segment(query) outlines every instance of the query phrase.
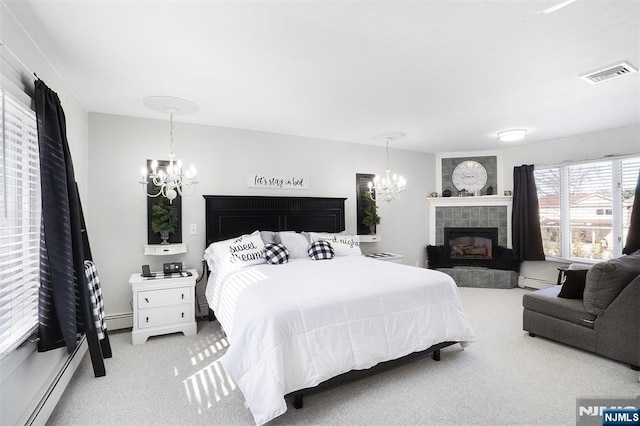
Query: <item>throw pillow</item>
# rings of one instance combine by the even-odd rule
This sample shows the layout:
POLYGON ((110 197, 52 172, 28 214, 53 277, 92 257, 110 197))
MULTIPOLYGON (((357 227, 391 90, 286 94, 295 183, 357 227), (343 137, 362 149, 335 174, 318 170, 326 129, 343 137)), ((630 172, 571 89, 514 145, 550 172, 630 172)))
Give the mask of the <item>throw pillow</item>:
POLYGON ((588 270, 584 269, 579 270, 569 270, 565 271, 561 290, 558 295, 558 297, 570 299, 583 299, 583 295, 585 287, 586 277, 588 270))
POLYGON ((310 242, 320 241, 323 240, 329 242, 333 248, 336 256, 341 256, 362 255, 360 247, 359 235, 349 235, 330 233, 318 233, 310 232, 310 242))
POLYGON ((205 250, 204 257, 208 264, 211 271, 216 273, 229 271, 256 264, 265 263, 264 254, 264 243, 258 230, 251 234, 243 235, 239 237, 213 243, 205 250))
POLYGON ((271 231, 260 231, 260 235, 265 245, 267 244, 271 244, 276 243, 277 232, 271 231))
POLYGON ((634 278, 640 274, 640 250, 635 253, 595 264, 588 270, 584 294, 584 299, 585 309, 590 313, 594 315, 602 315, 607 307, 634 278))
POLYGON ((426 248, 427 256, 427 262, 428 268, 432 269, 443 268, 448 268, 452 267, 447 251, 449 249, 443 245, 437 246, 428 245, 426 248))
POLYGON ((308 254, 311 259, 315 260, 332 259, 335 253, 333 247, 328 241, 320 240, 312 243, 311 244, 308 250, 308 254))
POLYGON ((309 243, 306 238, 306 237, 301 234, 300 234, 293 231, 289 232, 279 232, 278 237, 279 235, 280 242, 286 247, 290 254, 290 259, 304 258, 308 257, 307 251, 309 247, 309 243))
POLYGON ((504 270, 508 270, 512 271, 519 272, 521 263, 519 260, 514 259, 513 250, 501 246, 497 246, 493 254, 493 257, 490 263, 489 268, 493 269, 504 270))
POLYGON ((275 243, 265 245, 264 252, 267 263, 272 264, 283 264, 289 262, 289 252, 284 245, 275 243))

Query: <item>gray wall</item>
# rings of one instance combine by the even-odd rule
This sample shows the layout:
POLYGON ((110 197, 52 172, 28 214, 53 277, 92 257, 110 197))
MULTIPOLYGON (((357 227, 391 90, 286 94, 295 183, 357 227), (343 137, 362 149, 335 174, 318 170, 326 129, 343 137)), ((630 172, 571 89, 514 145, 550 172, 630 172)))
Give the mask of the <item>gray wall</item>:
MULTIPOLYGON (((201 271, 201 260, 204 249, 204 194, 219 195, 253 195, 346 197, 346 225, 348 233, 356 233, 356 173, 382 173, 385 166, 385 148, 380 147, 261 132, 174 122, 174 153, 187 165, 192 163, 197 167, 200 181, 195 194, 183 198, 183 242, 188 243, 188 254, 168 257, 143 255, 143 247, 146 242, 146 198, 139 183, 139 170, 149 158, 166 159, 169 148, 169 127, 168 116, 156 120, 92 113, 89 117, 89 183, 88 228, 93 254, 100 274, 107 316, 131 313, 131 291, 128 281, 131 274, 139 271, 142 264, 150 264, 152 270, 158 270, 165 261, 181 261, 201 271), (310 190, 276 190, 247 188, 247 175, 253 173, 308 176, 310 180, 310 190), (189 224, 196 224, 198 231, 196 236, 189 235, 189 224)), ((424 264, 424 251, 428 231, 426 194, 435 187, 434 155, 430 154, 391 149, 390 160, 392 170, 404 175, 408 182, 408 189, 398 201, 379 203, 381 243, 363 243, 363 252, 390 251, 404 255, 404 263, 409 265, 424 264)), ((201 295, 203 282, 197 289, 201 295)), ((120 326, 127 326, 124 319, 120 326)))

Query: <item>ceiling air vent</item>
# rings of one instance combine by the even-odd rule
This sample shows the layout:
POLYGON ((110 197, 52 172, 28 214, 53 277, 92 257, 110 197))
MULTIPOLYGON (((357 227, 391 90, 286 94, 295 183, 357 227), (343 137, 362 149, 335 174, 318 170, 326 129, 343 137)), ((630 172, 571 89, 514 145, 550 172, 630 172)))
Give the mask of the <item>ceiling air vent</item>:
POLYGON ((582 79, 586 81, 591 84, 595 84, 618 77, 636 72, 638 70, 627 62, 622 62, 607 67, 603 69, 601 69, 579 76, 582 79))

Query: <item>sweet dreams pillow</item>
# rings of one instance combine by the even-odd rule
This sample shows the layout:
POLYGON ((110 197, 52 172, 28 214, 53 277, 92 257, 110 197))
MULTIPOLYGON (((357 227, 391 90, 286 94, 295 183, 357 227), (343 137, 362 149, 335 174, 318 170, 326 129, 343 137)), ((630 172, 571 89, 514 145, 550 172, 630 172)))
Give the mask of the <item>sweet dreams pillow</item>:
POLYGON ((264 256, 264 243, 258 230, 253 233, 245 235, 239 237, 213 243, 205 250, 204 257, 208 264, 211 271, 216 272, 228 269, 233 270, 252 265, 266 263, 264 256))
POLYGON ((330 243, 335 252, 335 256, 343 256, 362 255, 360 247, 359 236, 355 235, 349 235, 326 233, 312 233, 310 235, 310 239, 312 243, 318 241, 326 241, 330 243))

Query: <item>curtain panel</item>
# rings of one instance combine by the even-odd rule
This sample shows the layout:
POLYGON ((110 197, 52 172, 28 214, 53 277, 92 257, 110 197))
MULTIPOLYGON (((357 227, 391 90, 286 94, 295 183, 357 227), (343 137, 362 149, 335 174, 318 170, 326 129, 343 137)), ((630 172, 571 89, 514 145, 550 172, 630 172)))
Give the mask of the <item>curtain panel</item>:
POLYGON ((88 293, 84 271, 84 256, 82 233, 82 215, 79 196, 75 179, 72 161, 66 135, 66 120, 58 95, 38 79, 35 83, 35 106, 39 140, 42 195, 42 214, 40 259, 41 277, 41 284, 39 292, 39 335, 38 350, 42 352, 65 346, 70 354, 75 349, 90 317, 88 293))
POLYGON ((545 260, 545 257, 541 235, 539 206, 537 192, 534 175, 534 165, 523 165, 518 167, 514 167, 513 178, 514 185, 513 196, 512 229, 512 241, 514 256, 515 260, 545 260))
POLYGON ((630 223, 628 233, 623 251, 623 254, 631 254, 640 249, 640 172, 639 174, 635 192, 635 196, 631 214, 630 223))

